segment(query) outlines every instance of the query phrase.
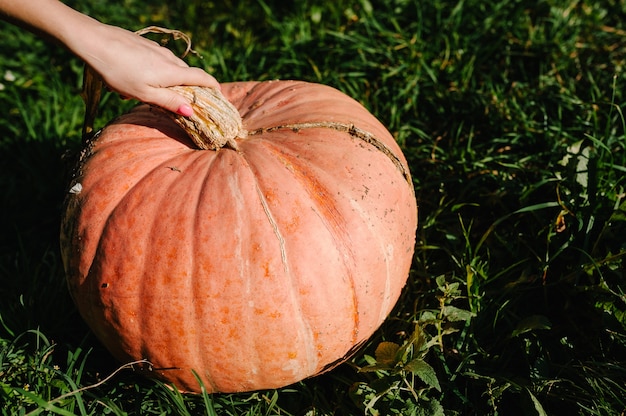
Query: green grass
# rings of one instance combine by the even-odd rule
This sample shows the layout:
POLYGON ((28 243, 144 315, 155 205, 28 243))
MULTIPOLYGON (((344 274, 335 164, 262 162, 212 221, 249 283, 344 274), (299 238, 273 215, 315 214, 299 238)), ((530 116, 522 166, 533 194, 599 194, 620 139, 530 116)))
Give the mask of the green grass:
MULTIPOLYGON (((7 24, 0 24, 3 42, 0 52, 0 205, 0 407, 4 414, 233 415, 518 415, 617 415, 626 413, 626 144, 624 112, 626 101, 626 7, 622 1, 436 0, 297 2, 287 5, 274 0, 243 2, 172 1, 149 7, 137 0, 105 1, 74 0, 68 3, 104 21, 135 30, 153 23, 190 33, 201 56, 189 60, 213 73, 220 81, 299 79, 329 84, 358 99, 389 127, 409 160, 420 208, 416 253, 408 285, 391 317, 354 359, 330 373, 278 390, 244 394, 180 395, 157 382, 141 378, 113 361, 79 318, 66 291, 58 247, 58 225, 67 167, 65 155, 79 148, 83 107, 79 97, 81 64, 65 51, 7 24)), ((97 122, 100 126, 133 105, 108 94, 97 122)))

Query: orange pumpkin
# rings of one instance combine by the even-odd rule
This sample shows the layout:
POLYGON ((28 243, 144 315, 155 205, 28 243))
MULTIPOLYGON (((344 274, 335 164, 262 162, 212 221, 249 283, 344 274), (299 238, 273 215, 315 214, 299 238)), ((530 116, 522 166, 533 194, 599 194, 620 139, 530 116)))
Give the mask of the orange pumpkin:
POLYGON ((328 370, 339 363, 371 336, 390 312, 406 282, 413 254, 418 211, 407 164, 392 136, 363 106, 335 89, 318 84, 290 81, 223 83, 222 92, 240 113, 247 135, 230 139, 231 147, 200 151, 186 132, 160 110, 143 105, 111 122, 86 147, 68 192, 61 234, 62 253, 70 290, 83 318, 113 355, 122 362, 145 359, 152 363, 142 369, 185 391, 200 391, 196 373, 208 392, 237 392, 281 387, 328 370))

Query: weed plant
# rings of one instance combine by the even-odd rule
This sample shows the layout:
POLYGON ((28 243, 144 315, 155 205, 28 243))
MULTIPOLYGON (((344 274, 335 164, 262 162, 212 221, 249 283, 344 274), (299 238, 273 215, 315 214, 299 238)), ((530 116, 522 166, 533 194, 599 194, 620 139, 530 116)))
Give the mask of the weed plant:
MULTIPOLYGON (((390 128, 409 160, 419 204, 419 225, 415 257, 409 281, 392 315, 354 359, 329 373, 282 389, 241 394, 184 395, 134 374, 131 365, 119 367, 96 340, 75 311, 66 289, 56 240, 66 171, 64 155, 79 148, 83 108, 79 95, 82 64, 64 50, 8 24, 0 24, 3 46, 0 52, 0 207, 0 408, 5 415, 45 414, 190 415, 617 415, 626 413, 626 150, 625 122, 626 4, 616 0, 429 0, 311 2, 174 0, 148 6, 139 0, 71 1, 67 3, 103 21, 135 30, 153 24, 182 30, 192 35, 198 55, 189 58, 191 64, 202 66, 222 81, 300 79, 332 85, 357 98, 390 128)), ((101 125, 134 105, 107 93, 97 122, 101 125)))

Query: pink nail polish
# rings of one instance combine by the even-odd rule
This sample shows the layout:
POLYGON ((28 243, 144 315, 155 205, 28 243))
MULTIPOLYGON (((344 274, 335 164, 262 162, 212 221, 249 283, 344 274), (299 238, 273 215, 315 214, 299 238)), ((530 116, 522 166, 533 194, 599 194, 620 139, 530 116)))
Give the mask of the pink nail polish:
POLYGON ((177 111, 178 114, 187 117, 193 115, 193 110, 191 106, 187 104, 184 104, 180 106, 177 111))

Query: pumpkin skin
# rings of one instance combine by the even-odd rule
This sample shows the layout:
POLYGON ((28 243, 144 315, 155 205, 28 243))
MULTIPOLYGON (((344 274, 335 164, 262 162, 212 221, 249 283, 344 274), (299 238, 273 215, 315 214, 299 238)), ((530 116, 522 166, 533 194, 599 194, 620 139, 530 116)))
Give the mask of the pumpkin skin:
POLYGON ((381 123, 356 101, 329 86, 293 81, 222 83, 222 93, 239 110, 249 137, 237 139, 238 149, 197 150, 185 132, 159 110, 143 105, 111 122, 85 148, 68 193, 61 231, 62 254, 70 291, 81 315, 112 355, 123 362, 145 359, 152 364, 141 369, 187 392, 201 391, 195 372, 208 392, 238 392, 281 387, 321 373, 343 361, 380 326, 396 302, 407 279, 413 255, 418 211, 406 161, 395 141, 381 123), (392 158, 375 146, 343 130, 324 127, 301 127, 318 123, 350 125, 368 133, 393 153, 392 158))

